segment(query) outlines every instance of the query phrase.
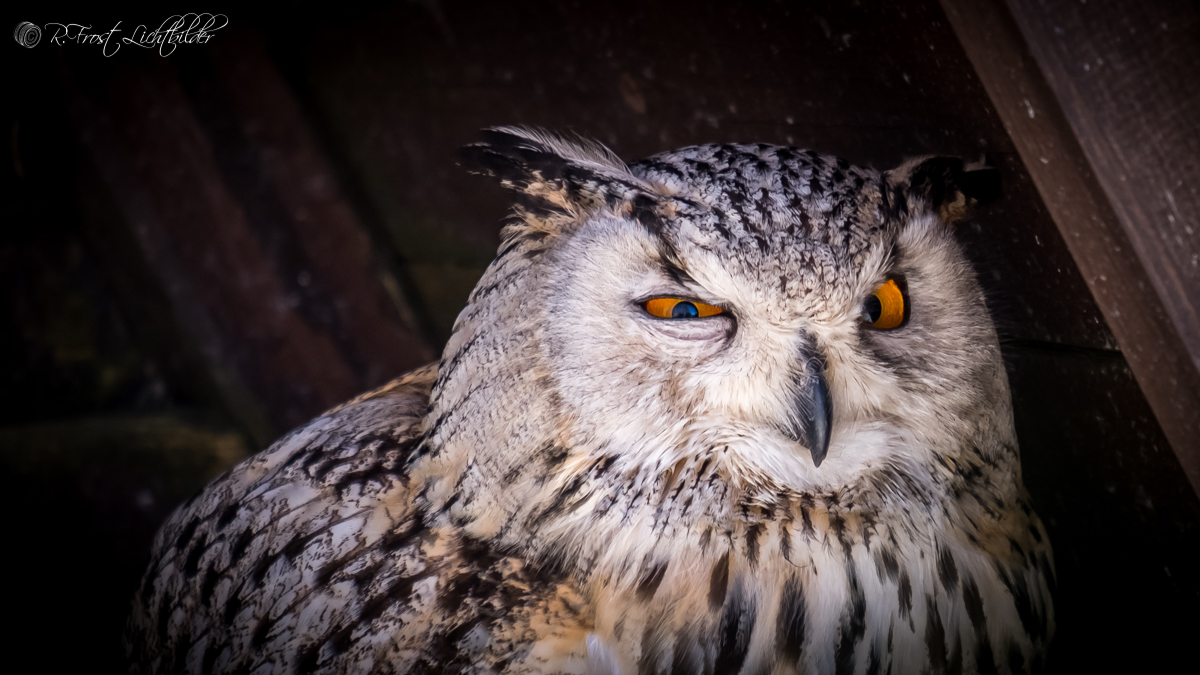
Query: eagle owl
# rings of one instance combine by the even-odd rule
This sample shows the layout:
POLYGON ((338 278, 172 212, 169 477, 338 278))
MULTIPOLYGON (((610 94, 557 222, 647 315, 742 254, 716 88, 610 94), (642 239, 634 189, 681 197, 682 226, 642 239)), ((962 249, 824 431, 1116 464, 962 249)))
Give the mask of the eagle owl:
POLYGON ((692 146, 627 165, 599 144, 522 128, 500 128, 464 150, 463 160, 515 191, 517 204, 495 259, 470 296, 441 359, 321 416, 225 474, 174 513, 158 533, 127 631, 127 651, 138 673, 807 673, 1028 672, 1040 664, 1054 629, 1052 550, 1023 487, 1005 370, 980 290, 948 224, 999 189, 995 173, 948 158, 925 158, 882 173, 809 151, 763 144, 692 146))

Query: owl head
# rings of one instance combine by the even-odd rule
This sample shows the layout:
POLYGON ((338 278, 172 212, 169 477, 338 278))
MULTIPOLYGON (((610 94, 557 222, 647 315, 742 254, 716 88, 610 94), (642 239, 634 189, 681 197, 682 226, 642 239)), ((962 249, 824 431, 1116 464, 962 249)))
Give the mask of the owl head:
MULTIPOLYGON (((497 257, 471 296, 444 354, 426 435, 455 478, 440 487, 441 500, 462 509, 493 482, 511 493, 547 491, 553 476, 604 458, 616 470, 658 481, 680 462, 707 452, 726 464, 732 482, 798 490, 845 489, 882 466, 920 467, 952 459, 964 445, 1013 443, 1010 403, 997 340, 973 274, 950 230, 974 205, 999 193, 997 172, 944 157, 919 159, 882 173, 814 152, 764 144, 692 146, 627 165, 599 144, 520 128, 497 128, 463 151, 464 162, 516 192, 516 205, 497 257)), ((522 505, 502 496, 488 499, 491 527, 510 521, 522 505)))

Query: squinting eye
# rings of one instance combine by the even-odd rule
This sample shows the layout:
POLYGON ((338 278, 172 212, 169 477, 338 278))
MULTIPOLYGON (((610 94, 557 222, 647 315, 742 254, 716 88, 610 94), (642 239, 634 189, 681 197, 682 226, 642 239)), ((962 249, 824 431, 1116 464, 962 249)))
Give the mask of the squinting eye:
POLYGON ((907 298, 895 280, 889 279, 874 290, 871 295, 863 303, 861 319, 875 329, 890 330, 898 327, 905 321, 907 298))
POLYGON ((645 310, 653 316, 660 318, 676 319, 685 318, 702 318, 717 315, 724 312, 721 308, 703 303, 676 298, 656 298, 646 301, 643 306, 645 310))

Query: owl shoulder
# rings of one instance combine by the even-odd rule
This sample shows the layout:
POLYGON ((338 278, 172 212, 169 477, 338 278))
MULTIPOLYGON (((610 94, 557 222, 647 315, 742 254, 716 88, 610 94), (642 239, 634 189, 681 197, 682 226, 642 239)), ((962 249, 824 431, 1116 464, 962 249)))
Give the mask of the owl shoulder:
POLYGON ((407 486, 407 464, 419 439, 437 367, 430 364, 336 408, 284 436, 267 449, 228 470, 173 513, 159 531, 152 546, 150 564, 135 597, 127 635, 130 652, 159 653, 179 652, 188 637, 215 625, 256 624, 255 617, 275 600, 272 596, 291 585, 285 577, 296 576, 295 582, 303 582, 301 570, 328 569, 413 520, 407 486))

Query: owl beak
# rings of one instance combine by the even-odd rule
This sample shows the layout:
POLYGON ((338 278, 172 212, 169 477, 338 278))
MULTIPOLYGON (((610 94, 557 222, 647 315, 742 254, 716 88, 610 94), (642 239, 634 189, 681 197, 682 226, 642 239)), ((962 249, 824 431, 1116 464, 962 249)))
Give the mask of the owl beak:
POLYGON ((826 456, 830 441, 832 425, 832 402, 825 374, 825 360, 818 355, 813 354, 804 359, 806 366, 800 377, 802 382, 793 396, 792 409, 792 418, 784 431, 794 441, 802 444, 808 448, 815 466, 819 467, 826 456))
POLYGON ((811 375, 809 386, 810 405, 802 419, 804 441, 810 451, 815 466, 819 467, 826 456, 830 440, 832 423, 832 414, 831 399, 822 362, 811 375))

